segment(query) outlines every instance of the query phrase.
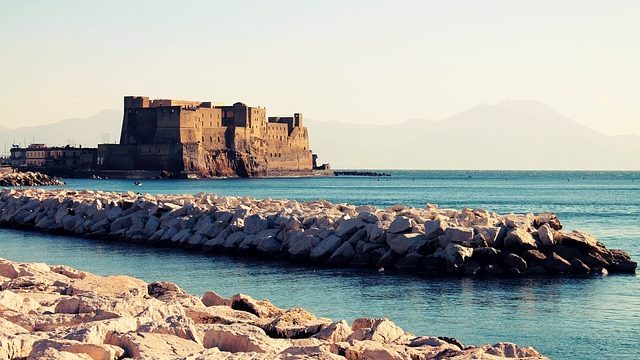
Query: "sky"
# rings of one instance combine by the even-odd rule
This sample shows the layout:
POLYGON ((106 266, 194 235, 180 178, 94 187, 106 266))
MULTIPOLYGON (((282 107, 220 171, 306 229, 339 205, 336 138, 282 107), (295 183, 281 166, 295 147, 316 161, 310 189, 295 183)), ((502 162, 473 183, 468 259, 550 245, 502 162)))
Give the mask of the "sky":
POLYGON ((300 1, 65 1, 4 1, 0 17, 0 127, 11 128, 49 123, 68 118, 88 117, 104 109, 122 109, 122 96, 134 95, 231 103, 238 101, 266 107, 269 115, 286 115, 297 111, 316 120, 358 123, 392 124, 411 119, 441 120, 481 103, 494 104, 506 99, 533 99, 547 104, 564 115, 605 134, 640 134, 640 1, 535 0, 422 1, 300 1))

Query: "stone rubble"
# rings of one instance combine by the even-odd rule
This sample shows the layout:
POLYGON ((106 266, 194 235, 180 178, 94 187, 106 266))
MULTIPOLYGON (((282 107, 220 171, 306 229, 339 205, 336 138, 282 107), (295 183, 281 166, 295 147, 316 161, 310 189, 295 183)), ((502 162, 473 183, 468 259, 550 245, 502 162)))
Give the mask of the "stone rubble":
POLYGON ((48 175, 37 172, 17 172, 15 173, 9 172, 0 174, 0 187, 11 187, 34 186, 61 186, 65 183, 48 175))
POLYGON ((290 260, 316 266, 385 268, 429 275, 450 274, 472 276, 484 275, 581 274, 634 273, 637 265, 624 251, 608 249, 592 235, 579 231, 564 231, 559 219, 552 213, 499 215, 482 209, 440 209, 430 203, 423 209, 397 205, 384 209, 374 207, 330 203, 324 200, 301 202, 290 200, 256 199, 248 197, 219 197, 213 194, 181 195, 158 195, 93 191, 27 189, 4 189, 0 195, 0 226, 16 227, 95 238, 200 250, 205 252, 255 256, 290 260))
POLYGON ((127 276, 99 276, 62 266, 50 266, 40 263, 21 263, 0 259, 0 359, 89 359, 100 360, 123 359, 311 359, 323 360, 344 359, 355 360, 381 359, 545 359, 531 347, 521 347, 511 343, 498 343, 494 345, 465 346, 455 339, 446 337, 416 336, 406 332, 386 318, 374 319, 365 318, 355 319, 350 327, 345 320, 336 321, 318 317, 301 308, 281 309, 266 300, 259 301, 241 293, 227 299, 208 291, 202 299, 187 293, 175 284, 166 282, 147 283, 127 276))

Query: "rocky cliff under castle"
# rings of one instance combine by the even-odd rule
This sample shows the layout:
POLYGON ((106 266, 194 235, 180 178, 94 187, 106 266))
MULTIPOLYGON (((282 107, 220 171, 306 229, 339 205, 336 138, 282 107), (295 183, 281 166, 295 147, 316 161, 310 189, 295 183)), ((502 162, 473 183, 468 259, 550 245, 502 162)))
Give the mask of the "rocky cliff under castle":
POLYGON ((99 144, 97 165, 100 170, 137 171, 157 171, 166 176, 183 177, 202 177, 233 176, 248 177, 302 175, 311 175, 315 169, 327 170, 329 166, 315 167, 315 157, 310 150, 308 131, 302 122, 302 115, 297 113, 290 117, 267 117, 265 107, 251 107, 239 102, 229 106, 215 106, 210 102, 188 101, 161 99, 151 100, 147 97, 127 96, 124 100, 124 112, 120 144, 99 144))

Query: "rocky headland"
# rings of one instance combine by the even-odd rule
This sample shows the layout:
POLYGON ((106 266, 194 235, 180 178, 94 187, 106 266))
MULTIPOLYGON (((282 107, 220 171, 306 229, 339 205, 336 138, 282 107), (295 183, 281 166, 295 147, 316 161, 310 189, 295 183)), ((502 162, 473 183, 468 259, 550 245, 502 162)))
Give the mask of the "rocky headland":
POLYGON ((10 187, 33 186, 60 186, 64 185, 64 182, 45 174, 37 172, 5 172, 0 174, 0 187, 10 187))
POLYGON ((466 347, 454 338, 411 335, 386 318, 358 318, 350 325, 344 320, 335 322, 329 319, 318 317, 302 308, 280 309, 266 300, 256 300, 247 295, 239 294, 227 299, 209 290, 202 298, 188 294, 175 284, 167 282, 146 282, 126 276, 98 276, 62 265, 51 266, 41 263, 21 263, 0 259, 0 359, 85 359, 104 360, 128 358, 143 359, 350 359, 354 360, 447 359, 544 359, 542 355, 530 347, 521 347, 511 343, 466 347))
POLYGON ((212 253, 223 253, 282 259, 318 266, 347 266, 404 271, 432 275, 450 274, 471 276, 484 275, 583 274, 634 273, 637 265, 626 252, 607 248, 592 235, 581 231, 566 231, 553 213, 500 215, 483 209, 441 209, 429 203, 424 209, 397 205, 384 209, 368 206, 333 204, 323 200, 306 202, 238 197, 219 197, 212 194, 184 195, 158 195, 93 191, 29 189, 4 189, 0 195, 0 226, 16 227, 95 238, 112 239, 158 246, 182 247, 212 253))

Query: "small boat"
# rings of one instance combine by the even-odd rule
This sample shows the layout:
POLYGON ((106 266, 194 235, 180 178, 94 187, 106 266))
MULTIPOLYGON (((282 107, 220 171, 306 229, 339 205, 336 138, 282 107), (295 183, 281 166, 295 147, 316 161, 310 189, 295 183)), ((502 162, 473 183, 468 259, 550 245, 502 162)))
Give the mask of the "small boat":
POLYGON ((135 181, 134 184, 136 186, 141 186, 143 185, 142 182, 138 181, 135 181))

